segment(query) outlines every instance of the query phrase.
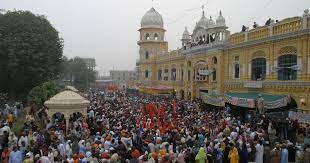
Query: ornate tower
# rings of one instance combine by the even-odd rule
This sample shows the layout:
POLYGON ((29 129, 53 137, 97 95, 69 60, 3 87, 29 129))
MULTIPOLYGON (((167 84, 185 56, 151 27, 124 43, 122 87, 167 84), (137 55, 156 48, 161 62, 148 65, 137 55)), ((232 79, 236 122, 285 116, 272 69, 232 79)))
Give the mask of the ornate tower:
POLYGON ((183 33, 181 41, 182 41, 182 47, 185 51, 186 50, 189 43, 190 43, 191 37, 190 39, 190 34, 187 28, 188 27, 185 27, 185 31, 183 33))
POLYGON ((165 40, 165 32, 163 20, 162 16, 153 8, 151 8, 142 18, 141 23, 141 27, 138 31, 140 32, 140 38, 138 42, 139 47, 140 45, 139 56, 139 72, 140 80, 145 81, 156 80, 156 66, 155 62, 158 55, 166 55, 168 50, 168 45, 166 41, 165 40))

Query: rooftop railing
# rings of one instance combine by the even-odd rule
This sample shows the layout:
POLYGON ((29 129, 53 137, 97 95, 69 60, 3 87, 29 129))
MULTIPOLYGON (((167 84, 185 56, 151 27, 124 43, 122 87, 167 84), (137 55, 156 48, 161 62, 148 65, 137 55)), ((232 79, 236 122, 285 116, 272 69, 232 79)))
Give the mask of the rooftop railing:
POLYGON ((273 21, 268 25, 261 26, 250 30, 247 30, 243 32, 235 33, 230 36, 229 41, 230 45, 236 45, 244 42, 257 40, 288 33, 299 31, 305 29, 310 29, 310 17, 309 13, 303 15, 303 17, 294 17, 285 19, 275 23, 273 21))

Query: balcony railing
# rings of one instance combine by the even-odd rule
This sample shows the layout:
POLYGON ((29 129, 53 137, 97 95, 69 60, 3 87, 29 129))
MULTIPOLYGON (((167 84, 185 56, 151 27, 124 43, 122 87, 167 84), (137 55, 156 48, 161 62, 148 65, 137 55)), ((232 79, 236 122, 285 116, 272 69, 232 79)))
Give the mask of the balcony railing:
POLYGON ((261 81, 247 81, 249 82, 245 82, 244 87, 247 88, 263 88, 263 82, 261 81))

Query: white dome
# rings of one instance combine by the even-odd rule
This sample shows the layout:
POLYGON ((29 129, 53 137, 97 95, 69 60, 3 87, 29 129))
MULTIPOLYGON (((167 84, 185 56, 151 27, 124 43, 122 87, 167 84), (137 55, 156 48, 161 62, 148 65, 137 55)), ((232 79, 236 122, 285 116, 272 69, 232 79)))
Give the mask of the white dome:
POLYGON ((188 27, 185 27, 185 31, 183 33, 182 39, 186 40, 190 40, 190 34, 187 28, 188 27))
POLYGON ((214 21, 210 15, 210 18, 208 22, 208 28, 212 28, 216 26, 215 22, 214 21))
POLYGON ((216 21, 216 25, 219 26, 226 26, 225 22, 225 18, 222 16, 222 12, 220 10, 220 13, 216 21))
POLYGON ((141 27, 143 28, 152 27, 159 28, 163 28, 163 19, 161 15, 152 7, 149 11, 147 11, 145 15, 142 18, 141 23, 141 27))
POLYGON ((205 30, 208 26, 208 20, 205 16, 204 11, 201 18, 199 21, 196 26, 199 27, 205 28, 205 30))

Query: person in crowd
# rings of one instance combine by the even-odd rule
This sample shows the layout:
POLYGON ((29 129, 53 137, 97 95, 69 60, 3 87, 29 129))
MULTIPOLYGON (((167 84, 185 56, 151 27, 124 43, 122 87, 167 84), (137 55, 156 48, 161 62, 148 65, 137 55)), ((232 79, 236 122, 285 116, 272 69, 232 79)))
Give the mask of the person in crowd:
POLYGON ((22 153, 19 151, 17 146, 14 146, 13 149, 14 150, 10 152, 9 157, 9 163, 22 163, 23 161, 22 157, 22 153))
POLYGON ((285 143, 283 143, 281 147, 281 163, 288 163, 288 155, 287 144, 285 143))
POLYGON ((31 154, 29 152, 26 154, 26 158, 24 159, 23 163, 34 163, 34 161, 32 157, 31 159, 31 154))
POLYGON ((271 150, 270 145, 268 141, 266 141, 264 147, 264 157, 263 155, 264 161, 262 162, 267 163, 271 163, 271 150))
POLYGON ((231 149, 229 152, 228 159, 229 157, 230 163, 238 163, 239 161, 238 149, 232 144, 234 143, 230 143, 231 149))
POLYGON ((255 163, 263 163, 264 150, 264 146, 263 145, 262 140, 259 140, 256 145, 255 147, 256 149, 255 159, 255 163))
MULTIPOLYGON (((206 153, 204 148, 202 147, 201 147, 198 152, 195 158, 195 162, 198 163, 205 163, 207 159, 206 153)), ((168 158, 167 162, 169 160, 168 158)))

